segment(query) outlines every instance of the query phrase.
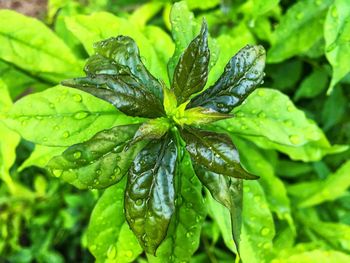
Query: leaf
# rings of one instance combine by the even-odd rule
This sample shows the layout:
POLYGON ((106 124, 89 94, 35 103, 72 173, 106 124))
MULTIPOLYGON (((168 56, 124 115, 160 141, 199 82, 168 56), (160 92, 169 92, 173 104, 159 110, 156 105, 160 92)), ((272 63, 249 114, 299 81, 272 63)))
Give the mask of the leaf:
POLYGON ((104 100, 112 104, 119 110, 129 116, 152 118, 159 117, 164 115, 164 110, 160 100, 152 93, 147 90, 140 81, 127 73, 115 76, 105 75, 98 75, 94 77, 77 78, 63 81, 62 84, 66 86, 72 87, 89 93, 96 97, 104 100))
POLYGON ((344 253, 335 250, 331 250, 315 249, 316 250, 307 251, 299 253, 291 253, 291 255, 282 257, 281 259, 279 258, 274 259, 276 260, 280 260, 284 263, 292 263, 296 262, 301 263, 318 263, 323 261, 326 259, 328 263, 346 263, 350 260, 350 256, 344 253))
POLYGON ((257 174, 260 176, 259 182, 263 189, 266 194, 266 199, 268 203, 269 207, 271 211, 276 213, 278 218, 281 220, 286 220, 291 228, 295 233, 295 228, 292 217, 290 201, 287 192, 286 188, 283 182, 275 173, 273 165, 274 161, 268 158, 270 152, 268 152, 258 148, 251 142, 244 140, 238 136, 231 136, 240 151, 240 155, 241 161, 250 173, 257 174))
POLYGON ((185 0, 185 1, 187 4, 189 9, 193 10, 194 9, 199 9, 204 10, 214 8, 220 4, 220 1, 218 0, 205 0, 201 1, 193 0, 185 0))
POLYGON ((191 108, 183 112, 182 116, 175 116, 178 120, 178 124, 182 126, 186 124, 187 125, 198 125, 205 124, 213 122, 224 119, 232 118, 234 116, 227 114, 225 114, 214 111, 214 110, 201 107, 194 107, 196 108, 191 108))
POLYGON ((272 46, 268 53, 267 58, 269 63, 277 63, 287 59, 293 56, 301 54, 307 51, 317 42, 322 39, 323 25, 327 9, 333 1, 331 0, 316 1, 312 0, 298 1, 291 7, 288 10, 281 20, 275 31, 273 33, 273 41, 272 46))
POLYGON ((117 126, 111 129, 99 132, 90 139, 82 143, 71 146, 60 155, 51 159, 47 165, 53 175, 62 179, 80 189, 93 188, 101 189, 107 187, 120 181, 128 170, 131 164, 133 159, 145 144, 136 145, 124 151, 125 146, 135 133, 139 125, 126 125, 124 126, 117 126))
POLYGON ((244 181, 243 188, 243 224, 240 247, 240 255, 242 262, 259 263, 264 261, 268 262, 272 255, 272 241, 275 234, 275 229, 272 215, 268 207, 264 192, 258 182, 259 181, 244 181))
POLYGON ((185 1, 181 1, 173 4, 170 14, 171 30, 173 39, 175 43, 175 50, 173 55, 170 59, 168 63, 168 75, 171 82, 173 78, 176 65, 178 64, 180 56, 186 48, 195 37, 196 33, 198 32, 199 26, 195 21, 193 13, 189 11, 189 10, 185 1))
POLYGON ((240 164, 239 155, 237 150, 228 136, 224 134, 220 134, 216 133, 192 128, 193 129, 188 129, 182 130, 181 135, 187 143, 186 148, 195 164, 205 167, 208 171, 236 178, 251 179, 257 179, 258 177, 250 174, 244 170, 240 164))
POLYGON ((80 73, 81 62, 73 55, 71 51, 60 38, 59 38, 39 20, 25 16, 14 11, 8 10, 0 10, 0 20, 8 22, 0 24, 0 58, 15 65, 25 71, 47 81, 54 83, 64 78, 72 77, 80 73))
POLYGON ((175 210, 175 195, 173 183, 177 153, 173 140, 165 137, 164 139, 150 142, 135 158, 129 172, 128 181, 125 194, 125 208, 126 218, 130 227, 147 253, 154 254, 166 235, 170 220, 175 210))
POLYGON ((50 147, 39 145, 35 145, 34 151, 31 154, 22 164, 18 169, 18 171, 21 171, 28 167, 32 166, 36 166, 41 168, 45 168, 45 167, 50 160, 55 156, 62 154, 62 152, 66 149, 63 147, 50 147))
POLYGON ((350 60, 350 46, 349 42, 350 26, 349 19, 350 13, 350 9, 348 1, 344 0, 335 0, 332 4, 328 10, 324 28, 324 35, 326 43, 325 55, 332 66, 333 70, 333 74, 331 82, 328 92, 329 94, 335 85, 350 72, 348 65, 348 61, 350 60))
POLYGON ((306 118, 305 113, 297 109, 287 96, 275 90, 269 89, 259 89, 251 94, 247 99, 245 103, 233 111, 235 118, 223 120, 216 122, 214 127, 220 131, 224 130, 232 134, 243 136, 261 147, 269 149, 276 149, 289 155, 293 159, 306 160, 318 160, 325 154, 334 152, 343 151, 346 147, 331 146, 320 128, 310 120, 306 118), (272 105, 271 101, 275 102, 272 105))
POLYGON ((322 181, 316 181, 317 186, 315 186, 314 190, 300 202, 299 207, 307 207, 316 205, 322 203, 326 201, 330 201, 335 200, 340 197, 345 193, 347 189, 350 185, 349 175, 350 171, 350 161, 345 162, 335 173, 328 176, 326 180, 322 181))
POLYGON ((202 93, 193 98, 189 106, 190 107, 202 106, 203 107, 210 108, 218 112, 224 113, 228 113, 235 107, 240 105, 246 98, 262 81, 264 75, 265 57, 265 52, 263 46, 250 46, 248 45, 242 49, 229 61, 224 70, 224 72, 214 85, 209 88, 202 93))
POLYGON ((305 78, 300 85, 294 96, 294 100, 297 101, 301 99, 302 98, 313 98, 322 93, 326 87, 328 79, 326 70, 323 68, 315 68, 312 73, 305 78))
POLYGON ((136 259, 138 255, 142 253, 142 249, 138 243, 136 238, 129 228, 125 219, 123 206, 124 191, 126 180, 124 178, 121 182, 106 189, 94 208, 91 215, 89 225, 87 231, 87 242, 89 249, 98 262, 132 262, 136 259))
POLYGON ((165 3, 159 2, 149 2, 151 3, 146 3, 137 8, 132 14, 129 18, 131 22, 140 26, 140 27, 144 27, 148 21, 160 11, 164 4, 165 3))
POLYGON ((166 118, 158 118, 156 119, 152 119, 147 121, 142 124, 136 132, 132 141, 131 144, 133 144, 139 141, 150 139, 160 139, 169 130, 170 126, 169 120, 166 118))
POLYGON ((188 153, 185 152, 183 158, 180 159, 177 169, 174 183, 176 192, 175 213, 172 218, 169 226, 167 236, 158 249, 155 258, 153 255, 147 254, 148 261, 151 263, 161 263, 171 261, 177 263, 184 262, 189 262, 192 258, 192 256, 198 248, 200 239, 201 228, 206 216, 206 208, 202 194, 202 187, 200 182, 194 173, 188 153))
POLYGON ((88 139, 94 134, 101 130, 110 128, 117 125, 124 125, 138 122, 141 120, 126 116, 118 111, 111 105, 83 92, 76 90, 67 88, 60 86, 56 86, 45 91, 27 96, 16 102, 7 115, 5 122, 7 126, 19 133, 26 139, 42 145, 51 146, 68 146, 88 139))
POLYGON ((265 1, 259 0, 252 0, 253 9, 253 13, 257 16, 262 15, 268 12, 272 9, 279 5, 280 0, 269 0, 265 1))
MULTIPOLYGON (((94 54, 93 44, 98 41, 120 35, 125 35, 131 37, 139 45, 142 61, 146 67, 156 78, 163 79, 167 78, 166 70, 165 70, 160 57, 162 53, 162 51, 157 50, 158 45, 154 45, 151 43, 155 40, 149 40, 143 33, 139 26, 134 24, 130 20, 115 16, 113 14, 105 12, 96 12, 88 16, 84 15, 69 16, 64 19, 68 28, 80 41, 90 55, 94 54)), ((162 39, 158 40, 162 42, 162 39)))
POLYGON ((208 69, 210 54, 208 46, 208 29, 205 20, 203 20, 201 30, 198 36, 194 38, 182 54, 177 65, 175 69, 173 78, 172 87, 177 98, 178 104, 182 104, 184 102, 188 100, 191 95, 200 91, 204 88, 208 75, 208 69))
POLYGON ((195 166, 195 170, 196 174, 202 183, 210 192, 213 198, 218 202, 224 206, 230 211, 230 215, 232 228, 232 237, 235 242, 238 252, 239 250, 240 236, 241 232, 242 220, 242 208, 243 188, 243 184, 242 179, 238 179, 230 177, 224 175, 206 171, 203 167, 195 166))
MULTIPOLYGON (((161 85, 156 78, 152 76, 142 62, 140 57, 140 53, 138 48, 135 42, 132 38, 125 36, 117 36, 119 37, 114 37, 95 43, 94 47, 96 54, 100 55, 109 60, 111 64, 116 66, 120 65, 125 66, 129 68, 133 76, 141 82, 145 87, 149 91, 158 98, 162 101, 162 89, 161 85)), ((89 63, 87 63, 86 68, 87 74, 90 74, 88 69, 89 63)), ((97 72, 92 72, 90 73, 95 74, 97 72)))

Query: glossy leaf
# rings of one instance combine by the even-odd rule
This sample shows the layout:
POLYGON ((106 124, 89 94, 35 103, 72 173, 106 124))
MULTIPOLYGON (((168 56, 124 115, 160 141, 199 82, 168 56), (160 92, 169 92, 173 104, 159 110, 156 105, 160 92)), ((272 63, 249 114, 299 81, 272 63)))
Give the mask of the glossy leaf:
POLYGON ((191 95, 200 91, 204 88, 208 75, 208 68, 210 56, 208 45, 208 30, 206 22, 203 19, 201 30, 198 36, 192 40, 181 56, 177 65, 175 69, 173 78, 172 87, 177 98, 178 104, 182 104, 184 102, 188 100, 191 95))
POLYGON ((231 140, 227 135, 196 129, 185 129, 180 133, 186 142, 186 148, 195 164, 203 166, 209 171, 236 178, 251 179, 257 179, 258 177, 250 174, 243 169, 240 163, 239 154, 231 140))
POLYGON ((219 174, 213 172, 205 171, 204 167, 195 166, 195 170, 196 174, 205 187, 209 190, 213 198, 218 202, 224 206, 230 211, 230 215, 232 228, 232 235, 236 245, 238 252, 239 250, 239 246, 242 223, 242 208, 243 188, 243 184, 242 179, 238 179, 219 174))
POLYGON ((30 95, 16 102, 7 115, 5 121, 6 125, 19 133, 26 139, 42 145, 53 146, 67 146, 87 140, 94 134, 104 129, 107 129, 117 125, 122 125, 140 122, 140 120, 126 116, 120 112, 107 102, 104 102, 84 92, 59 86, 41 92, 30 95))
POLYGON ((261 0, 252 0, 253 10, 253 12, 256 16, 265 14, 266 13, 270 11, 274 8, 277 7, 280 1, 281 0, 269 0, 265 1, 261 0))
POLYGON ((175 209, 175 195, 173 182, 177 155, 177 151, 173 140, 165 137, 164 139, 150 142, 135 158, 132 165, 129 170, 128 181, 125 194, 125 208, 126 218, 133 232, 134 232, 145 251, 154 255, 158 247, 165 238, 170 221, 175 209))
POLYGON ((36 19, 28 17, 14 11, 4 9, 0 11, 0 20, 7 22, 0 25, 0 58, 15 65, 21 69, 47 81, 54 83, 64 78, 71 77, 80 73, 81 61, 79 61, 61 39, 56 36, 53 32, 40 21, 36 19))
POLYGON ((341 251, 332 250, 314 249, 314 250, 299 252, 290 253, 290 255, 286 256, 281 257, 283 258, 277 258, 274 260, 282 260, 282 262, 287 263, 292 263, 296 262, 301 263, 316 263, 324 261, 326 259, 326 263, 346 263, 350 260, 350 256, 348 254, 340 252, 341 251))
POLYGON ((159 45, 153 45, 153 39, 149 39, 142 31, 143 28, 127 19, 119 17, 107 12, 96 12, 90 15, 80 15, 65 17, 65 22, 68 28, 80 41, 90 55, 94 54, 93 44, 101 40, 121 35, 128 36, 135 40, 139 46, 141 55, 143 59, 142 61, 150 72, 157 78, 165 80, 168 77, 162 61, 163 51, 158 49, 159 45))
POLYGON ((343 151, 346 147, 331 146, 322 131, 310 120, 306 118, 305 113, 295 107, 288 97, 275 90, 269 89, 259 89, 251 94, 247 99, 245 103, 233 111, 235 118, 219 121, 215 123, 215 129, 223 129, 232 134, 242 135, 263 148, 276 149, 289 155, 292 159, 307 160, 315 160, 319 159, 325 154, 339 151, 343 151))
POLYGON ((211 123, 219 120, 231 118, 233 117, 232 115, 220 113, 213 110, 209 108, 209 109, 201 107, 194 107, 196 108, 191 108, 184 111, 182 115, 183 116, 177 116, 175 117, 179 120, 176 122, 182 126, 185 125, 198 125, 211 123))
POLYGON ((228 113, 235 107, 240 105, 245 99, 262 81, 264 75, 265 57, 265 52, 263 46, 250 46, 248 45, 239 51, 227 64, 221 77, 217 80, 215 84, 194 98, 192 100, 188 107, 193 107, 200 106, 213 109, 214 110, 223 113, 228 113))
POLYGON ((169 130, 170 126, 169 120, 166 118, 159 118, 155 119, 152 119, 143 123, 136 132, 133 139, 131 143, 133 144, 139 141, 151 139, 160 139, 169 130))
POLYGON ((138 243, 136 238, 128 226, 124 214, 124 202, 123 202, 126 179, 124 179, 116 185, 112 186, 105 190, 105 191, 98 201, 92 212, 87 232, 87 242, 89 249, 98 262, 133 262, 142 251, 142 249, 138 243))
POLYGON ((79 78, 63 81, 62 84, 71 87, 73 87, 91 94, 110 103, 122 112, 130 116, 152 118, 159 117, 164 115, 164 110, 160 100, 152 93, 146 90, 142 83, 141 83, 131 75, 127 74, 116 75, 118 76, 100 75, 93 77, 79 78))
POLYGON ((294 4, 286 13, 282 18, 279 24, 273 34, 273 41, 272 46, 268 53, 268 62, 273 63, 280 62, 293 56, 301 54, 307 51, 317 42, 322 39, 323 25, 327 9, 333 1, 331 0, 316 1, 312 0, 308 0, 304 1, 300 1, 294 4))
POLYGON ((155 258, 153 255, 147 254, 147 258, 150 263, 177 262, 175 263, 188 262, 192 259, 192 256, 198 248, 200 239, 201 228, 206 216, 206 208, 202 194, 202 187, 200 182, 194 173, 188 153, 184 153, 183 158, 180 158, 180 163, 177 168, 175 179, 176 199, 175 205, 176 209, 169 226, 167 236, 158 249, 155 258))
MULTIPOLYGON (((125 36, 118 36, 104 40, 94 44, 95 53, 109 60, 111 64, 120 65, 128 67, 133 75, 144 85, 147 90, 154 94, 157 98, 162 99, 162 89, 161 85, 149 72, 141 60, 139 50, 135 42, 132 38, 125 36)), ((89 73, 95 74, 97 73, 88 71, 89 62, 86 66, 86 72, 89 73)))
POLYGON ((348 37, 350 33, 350 23, 349 25, 350 8, 349 4, 347 0, 335 0, 330 7, 328 11, 325 23, 324 31, 324 35, 326 43, 326 48, 325 53, 328 60, 332 66, 333 70, 333 74, 329 92, 330 92, 335 85, 350 72, 348 65, 348 61, 350 60, 350 46, 348 37))
POLYGON ((128 140, 132 139, 139 125, 127 125, 125 126, 117 126, 109 130, 105 130, 98 133, 90 139, 82 143, 71 146, 60 155, 51 159, 47 166, 54 176, 62 178, 65 181, 72 184, 78 188, 82 189, 91 188, 104 188, 120 181, 128 170, 134 157, 142 149, 143 143, 130 148, 126 152, 125 147, 128 140))

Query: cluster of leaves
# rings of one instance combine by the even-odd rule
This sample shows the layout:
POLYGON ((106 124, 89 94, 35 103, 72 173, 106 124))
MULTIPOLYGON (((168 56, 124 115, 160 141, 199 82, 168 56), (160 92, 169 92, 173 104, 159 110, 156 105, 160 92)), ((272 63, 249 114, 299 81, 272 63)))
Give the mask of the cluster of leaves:
MULTIPOLYGON (((294 3, 273 0, 224 1, 187 0, 173 5, 165 1, 146 3, 130 13, 135 6, 122 3, 112 6, 109 1, 96 1, 88 6, 81 6, 78 1, 51 0, 49 4, 48 21, 54 32, 38 20, 7 10, 0 10, 0 20, 9 22, 0 24, 0 94, 0 132, 1 136, 0 149, 1 202, 0 241, 1 256, 14 261, 63 262, 62 254, 69 261, 79 261, 80 239, 83 247, 87 247, 98 261, 123 262, 143 261, 142 249, 123 216, 125 179, 105 190, 94 209, 85 235, 80 236, 86 226, 87 216, 101 190, 77 191, 50 177, 44 168, 52 157, 61 154, 67 146, 84 143, 84 152, 93 150, 89 140, 94 134, 109 153, 102 162, 72 167, 63 172, 54 168, 53 173, 80 188, 105 187, 118 180, 108 158, 118 158, 121 149, 110 144, 116 135, 100 132, 118 125, 134 125, 136 131, 141 123, 147 123, 146 116, 128 117, 129 113, 84 92, 59 86, 49 88, 65 79, 82 75, 81 69, 88 55, 94 55, 93 43, 119 35, 130 36, 138 44, 143 64, 156 79, 164 80, 160 87, 171 85, 167 75, 172 76, 181 55, 199 31, 201 18, 205 16, 209 25, 211 36, 209 43, 211 57, 208 63, 210 71, 202 97, 209 99, 202 105, 194 98, 187 108, 201 106, 219 111, 225 92, 218 94, 215 88, 230 83, 224 79, 217 82, 231 56, 248 43, 261 43, 268 49, 265 85, 251 94, 243 104, 221 112, 233 114, 234 118, 223 119, 212 124, 205 124, 205 129, 228 134, 239 150, 241 162, 248 171, 261 177, 254 181, 244 181, 243 194, 243 217, 240 247, 240 256, 243 262, 318 262, 326 258, 330 262, 348 262, 350 250, 349 174, 350 170, 348 145, 350 120, 346 113, 349 109, 349 69, 347 62, 350 55, 349 34, 349 8, 346 0, 305 0, 294 3), (101 174, 95 178, 79 176, 88 170, 101 174), (23 138, 35 142, 35 149, 25 141, 7 127, 20 132, 23 138), (90 15, 91 10, 104 10, 110 6, 117 15, 105 12, 97 12, 90 15), (12 107, 12 102, 31 92, 35 93, 18 101, 12 107), (211 89, 218 96, 213 105, 211 89), (22 152, 26 149, 32 152, 29 158, 22 152), (334 143, 343 144, 331 146, 325 135, 334 143), (100 169, 99 165, 107 165, 108 169, 100 169), (190 10, 196 10, 196 18, 190 10), (173 41, 167 33, 170 29, 173 41)), ((232 201, 225 199, 220 205, 207 191, 203 200, 201 184, 195 175, 189 155, 184 153, 184 159, 176 168, 186 176, 178 187, 181 197, 174 200, 179 210, 175 224, 170 222, 168 230, 169 235, 158 249, 156 258, 148 254, 148 262, 186 261, 197 262, 232 262, 237 255, 231 234, 230 213, 224 206, 231 207, 232 201), (187 223, 187 218, 194 218, 195 222, 187 223)), ((142 146, 142 141, 129 144, 130 156, 120 161, 130 162, 142 146)), ((172 118, 178 127, 185 126, 184 115, 175 110, 172 118)), ((129 133, 114 130, 117 134, 131 139, 129 133)), ((100 64, 99 70, 112 69, 106 64, 100 64)), ((86 156, 94 160, 104 153, 86 156)), ((75 154, 77 147, 70 157, 80 159, 79 153, 75 154)), ((106 79, 98 77, 102 81, 101 86, 106 85, 106 79)), ((151 134, 147 125, 142 131, 151 134)), ((214 197, 218 194, 208 185, 214 197)), ((95 65, 93 60, 93 56, 87 61, 95 65)), ((216 175, 203 173, 203 177, 216 175)), ((188 98, 179 98, 183 103, 188 98)), ((141 112, 149 107, 140 107, 141 112)))

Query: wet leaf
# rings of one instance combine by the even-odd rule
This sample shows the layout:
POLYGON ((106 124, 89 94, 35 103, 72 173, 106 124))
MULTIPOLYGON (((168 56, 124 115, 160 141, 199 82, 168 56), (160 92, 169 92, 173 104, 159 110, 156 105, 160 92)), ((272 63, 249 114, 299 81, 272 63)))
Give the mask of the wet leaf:
POLYGON ((182 104, 184 102, 188 100, 191 95, 200 91, 204 88, 208 75, 208 68, 210 55, 208 45, 208 30, 206 22, 203 20, 201 31, 197 37, 193 39, 186 49, 183 52, 175 69, 173 78, 172 87, 177 98, 178 104, 182 104))
POLYGON ((213 109, 218 112, 225 113, 229 113, 235 107, 240 105, 245 99, 262 81, 264 75, 265 57, 265 49, 261 46, 250 46, 248 45, 242 49, 233 57, 231 59, 226 66, 223 73, 213 86, 210 87, 202 93, 192 99, 188 107, 193 107, 200 106, 213 109))
POLYGON ((124 149, 126 144, 134 135, 140 125, 127 125, 125 126, 117 126, 111 129, 102 131, 98 133, 90 139, 82 143, 71 146, 60 155, 51 159, 47 165, 53 176, 59 177, 65 181, 75 186, 80 189, 95 188, 105 188, 120 181, 128 170, 134 158, 141 149, 144 144, 135 145, 126 151, 124 149))
POLYGON ((239 154, 232 142, 230 138, 226 135, 192 128, 192 129, 187 128, 187 129, 182 130, 181 135, 187 143, 186 148, 195 164, 202 165, 209 171, 228 176, 237 178, 250 179, 257 179, 258 177, 250 174, 243 169, 240 163, 239 154))
POLYGON ((173 182, 177 155, 177 151, 173 140, 169 138, 150 142, 135 158, 128 174, 128 181, 125 194, 125 208, 126 218, 133 232, 134 232, 143 248, 147 253, 154 254, 166 235, 170 220, 175 210, 175 195, 173 182))

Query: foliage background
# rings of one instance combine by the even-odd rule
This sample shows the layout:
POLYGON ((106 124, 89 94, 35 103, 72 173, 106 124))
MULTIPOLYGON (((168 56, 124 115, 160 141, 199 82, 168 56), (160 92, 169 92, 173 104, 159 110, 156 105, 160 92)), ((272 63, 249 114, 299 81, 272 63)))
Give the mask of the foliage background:
MULTIPOLYGON (((196 21, 200 21, 203 16, 207 19, 211 35, 219 48, 217 65, 213 67, 209 82, 213 81, 230 57, 246 44, 262 44, 268 51, 264 88, 251 95, 247 104, 236 112, 237 125, 228 129, 242 156, 242 161, 249 170, 260 175, 262 179, 245 186, 244 229, 242 247, 242 261, 250 262, 350 262, 350 165, 349 158, 350 124, 349 105, 350 65, 350 6, 347 0, 303 0, 299 1, 257 0, 186 0, 187 6, 179 11, 178 26, 172 28, 176 41, 184 41, 182 37, 191 38, 197 31, 196 21), (310 125, 316 134, 305 130, 310 125), (278 140, 286 135, 289 141, 278 140), (327 142, 324 133, 333 146, 327 142)), ((84 60, 92 51, 92 43, 102 39, 121 34, 133 36, 139 46, 145 63, 157 77, 167 80, 166 63, 174 51, 169 20, 171 1, 116 1, 108 0, 84 1, 50 0, 38 20, 0 9, 0 116, 4 116, 12 103, 29 94, 39 92, 58 84, 62 79, 79 76, 84 60)), ((81 191, 50 176, 44 167, 50 157, 62 151, 59 146, 55 149, 33 144, 20 137, 0 121, 0 262, 94 262, 91 252, 93 243, 89 242, 86 235, 91 213, 102 191, 94 190, 81 191)), ((230 235, 227 211, 207 196, 208 215, 201 232, 200 245, 191 262, 232 262, 237 259, 230 235)), ((115 241, 106 240, 105 250, 98 260, 113 262, 115 241)), ((125 255, 124 262, 130 262, 139 255, 125 255)), ((145 262, 145 257, 141 254, 136 261, 145 262)), ((41 133, 33 129, 27 133, 41 133)))

